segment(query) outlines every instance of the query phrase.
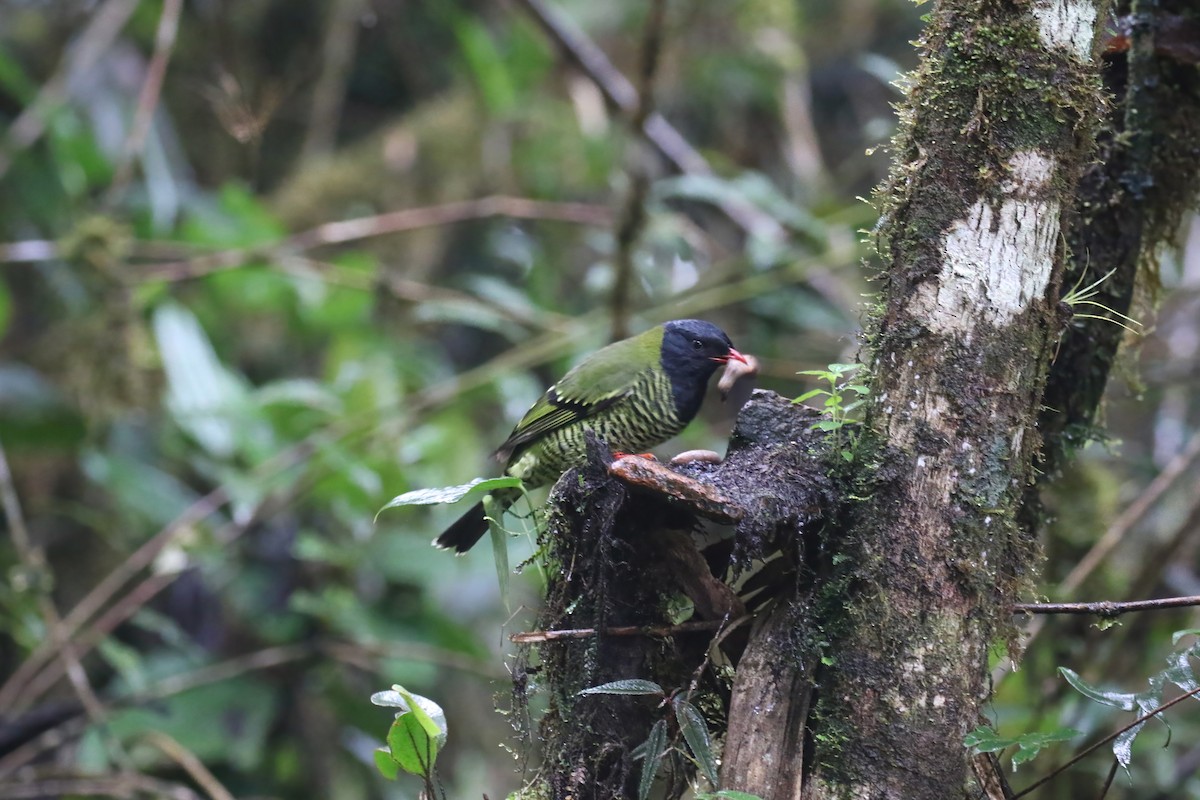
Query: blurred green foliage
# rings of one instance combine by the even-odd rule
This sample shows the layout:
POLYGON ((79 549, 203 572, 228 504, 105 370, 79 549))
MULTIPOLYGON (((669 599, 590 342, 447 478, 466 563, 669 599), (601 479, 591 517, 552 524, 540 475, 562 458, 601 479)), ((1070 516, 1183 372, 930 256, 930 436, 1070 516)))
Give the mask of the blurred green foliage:
MULTIPOLYGON (((506 717, 505 634, 522 629, 538 599, 534 570, 513 581, 515 616, 505 611, 486 547, 458 560, 427 546, 454 509, 376 511, 393 495, 494 474, 486 456, 549 381, 608 337, 615 246, 609 220, 625 192, 630 136, 592 87, 514 7, 473 1, 357 4, 335 118, 310 116, 314 88, 338 60, 329 48, 338 2, 185 3, 159 101, 128 181, 118 184, 135 107, 151 63, 163 2, 138 2, 131 21, 105 42, 89 26, 99 2, 0 4, 0 241, 0 405, 0 429, 31 536, 49 560, 41 573, 0 543, 0 677, 21 688, 0 711, 0 733, 42 711, 67 733, 57 766, 96 773, 132 768, 177 782, 196 780, 153 731, 194 755, 235 796, 371 798, 417 796, 418 782, 383 780, 374 757, 391 720, 369 701, 377 688, 398 682, 440 702, 453 737, 438 763, 449 797, 497 796, 520 785, 523 766, 496 749, 513 738, 506 717), (57 657, 34 661, 51 637, 37 598, 51 595, 104 709, 103 720, 86 717, 57 657), (504 212, 441 222, 435 210, 488 195, 588 205, 592 224, 504 212), (405 210, 426 211, 426 221, 332 241, 324 225, 405 210), (129 574, 86 615, 70 612, 126 567, 129 574), (332 126, 335 148, 301 157, 319 127, 332 126), (76 65, 83 43, 100 47, 94 65, 76 65), (17 121, 41 131, 30 139, 13 138, 17 121)), ((731 4, 673 5, 656 93, 660 109, 714 166, 714 175, 671 176, 657 163, 635 264, 635 325, 686 315, 714 318, 763 363, 762 383, 796 397, 807 387, 796 374, 853 357, 865 283, 859 229, 872 225, 872 210, 861 201, 886 165, 862 152, 887 137, 897 59, 910 66, 917 10, 896 0, 836 4, 742 0, 731 4), (718 209, 724 204, 750 207, 783 233, 741 232, 718 209)), ((1035 730, 1047 719, 1097 734, 1109 719, 1047 680, 1057 665, 1104 665, 1136 682, 1154 663, 1080 626, 1026 655, 1027 668, 1006 680, 994 706, 1005 730, 1035 730)), ((1070 518, 1094 532, 1171 449, 1145 420, 1195 420, 1192 398, 1178 395, 1200 371, 1150 372, 1149 413, 1125 423, 1116 398, 1111 422, 1133 442, 1122 464, 1101 452, 1084 457, 1105 490, 1093 519, 1070 518)), ((643 3, 563 3, 560 8, 630 76, 636 75, 643 3)), ((1171 762, 1182 747, 1133 755, 1135 786, 1174 786, 1200 797, 1194 775, 1171 776, 1171 762)), ((674 447, 718 446, 728 428, 730 413, 715 401, 674 447)), ((1051 533, 1051 576, 1093 537, 1075 529, 1051 533)), ((1097 580, 1116 593, 1139 573, 1133 555, 1097 580)), ((1160 621, 1116 635, 1140 643, 1180 626, 1160 621)), ((1165 538, 1185 509, 1175 504, 1145 534, 1165 538)), ((1196 291, 1194 269, 1177 280, 1181 305, 1196 291)), ((1176 728, 1200 734, 1193 717, 1176 728)), ((514 564, 530 552, 518 539, 514 564)))

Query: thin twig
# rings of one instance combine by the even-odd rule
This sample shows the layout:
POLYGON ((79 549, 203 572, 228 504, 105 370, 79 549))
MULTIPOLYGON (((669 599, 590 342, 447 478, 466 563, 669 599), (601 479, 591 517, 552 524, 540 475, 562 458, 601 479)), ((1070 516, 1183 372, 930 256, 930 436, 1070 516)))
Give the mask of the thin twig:
MULTIPOLYGON (((581 71, 594 83, 610 106, 626 114, 632 114, 639 105, 638 93, 634 86, 612 63, 602 49, 560 15, 554 12, 540 0, 516 0, 571 64, 581 71)), ((656 114, 650 114, 645 121, 646 135, 663 156, 680 172, 694 174, 711 174, 712 170, 707 161, 667 121, 656 114)))
POLYGON ((336 140, 338 123, 341 118, 348 76, 352 68, 358 37, 359 18, 363 12, 364 0, 339 0, 330 4, 321 54, 321 71, 313 89, 308 128, 301 152, 301 161, 327 155, 332 150, 336 140))
POLYGON ((70 80, 93 68, 115 40, 138 5, 138 0, 108 0, 90 16, 88 25, 68 49, 53 75, 42 87, 35 99, 25 107, 9 128, 0 145, 0 178, 6 174, 15 155, 36 142, 46 130, 48 118, 66 101, 70 80))
MULTIPOLYGON (((151 575, 119 599, 92 623, 73 641, 73 646, 79 657, 85 656, 121 624, 133 616, 151 600, 175 581, 180 573, 159 573, 151 575)), ((50 661, 34 673, 20 690, 20 695, 15 704, 19 707, 27 707, 50 690, 62 675, 61 667, 57 661, 50 661)), ((41 655, 41 651, 35 650, 30 659, 41 655)))
POLYGON ((1200 595, 1137 601, 1117 602, 1108 601, 1068 603, 1017 603, 1012 606, 1013 613, 1038 614, 1060 614, 1095 615, 1107 618, 1117 617, 1125 613, 1148 610, 1196 606, 1200 605, 1200 595))
POLYGON ((184 785, 165 781, 134 773, 124 773, 116 775, 80 775, 37 777, 12 784, 0 784, 0 800, 17 800, 21 798, 36 798, 74 796, 95 796, 111 798, 138 798, 147 796, 175 800, 200 800, 200 795, 184 785))
POLYGON ((1200 430, 1191 437, 1186 445, 1147 486, 1135 501, 1113 522, 1105 533, 1092 547, 1059 585, 1059 592, 1068 596, 1078 588, 1094 570, 1116 547, 1151 508, 1155 507, 1162 496, 1200 457, 1200 430))
POLYGON ((1110 742, 1122 734, 1177 704, 1200 693, 1200 686, 1138 717, 1132 722, 1093 744, 1059 767, 1029 786, 1014 795, 1013 800, 1024 796, 1051 780, 1099 748, 1110 742))
MULTIPOLYGON (((609 60, 602 49, 553 11, 541 0, 515 0, 559 49, 567 60, 591 80, 611 106, 626 114, 632 114, 638 105, 638 93, 632 84, 609 60)), ((712 175, 713 171, 706 159, 659 113, 649 113, 642 127, 647 139, 678 173, 693 175, 712 175)), ((783 241, 787 235, 777 220, 750 204, 733 200, 724 200, 717 204, 724 214, 748 235, 770 241, 783 241)))
POLYGON ((1098 795, 1097 800, 1104 800, 1115 777, 1119 764, 1118 760, 1114 757, 1109 771, 1098 795))
MULTIPOLYGON (((1130 531, 1200 456, 1200 431, 1197 431, 1183 448, 1146 487, 1141 493, 1112 524, 1059 585, 1059 593, 1068 596, 1078 589, 1087 578, 1113 551, 1130 531)), ((1037 617, 1025 630, 1022 642, 1022 649, 1028 649, 1041 633, 1046 623, 1045 617, 1037 617)), ((997 685, 1010 670, 1010 664, 1000 664, 992 672, 993 683, 997 685)))
POLYGON ((323 246, 346 243, 389 234, 471 220, 502 216, 514 218, 558 221, 585 225, 608 226, 612 220, 611 210, 603 206, 583 203, 562 203, 499 195, 494 195, 434 206, 406 209, 383 214, 324 224, 291 236, 276 244, 218 252, 184 260, 148 266, 133 276, 137 281, 154 280, 181 281, 240 267, 253 260, 271 257, 278 254, 292 254, 323 246))
POLYGON ((174 49, 184 0, 164 0, 155 35, 154 52, 148 64, 129 131, 109 189, 109 199, 113 198, 121 192, 130 179, 134 162, 141 152, 153 121, 154 114, 159 102, 166 72, 174 49))
MULTIPOLYGON (((129 708, 164 699, 192 689, 230 679, 249 672, 267 669, 312 657, 319 651, 315 642, 270 647, 187 672, 166 677, 142 690, 126 696, 111 698, 110 706, 116 709, 129 708)), ((83 734, 86 729, 86 721, 77 717, 66 720, 40 734, 34 739, 0 757, 0 776, 10 774, 48 750, 52 750, 83 734)))
POLYGON ((149 744, 160 751, 177 764, 206 792, 212 800, 236 800, 229 791, 191 750, 186 748, 174 738, 161 731, 151 731, 141 737, 140 741, 149 744))
MULTIPOLYGON (((606 315, 601 308, 578 316, 572 329, 547 331, 456 377, 432 386, 406 399, 406 413, 411 416, 448 401, 460 394, 487 384, 497 375, 532 367, 565 355, 588 332, 600 328, 606 315)), ((788 267, 745 276, 729 284, 700 291, 673 300, 670 308, 648 309, 645 315, 649 321, 661 321, 676 315, 697 313, 740 297, 759 295, 796 281, 803 271, 820 263, 817 257, 799 260, 788 267)), ((300 464, 320 445, 345 441, 377 431, 380 415, 390 409, 380 407, 376 412, 340 422, 313 434, 269 459, 257 468, 253 478, 266 481, 300 464)), ((228 502, 228 487, 223 485, 198 500, 133 554, 148 565, 177 534, 194 526, 228 502)), ((140 568, 128 570, 125 563, 104 579, 66 617, 68 635, 72 635, 105 604, 140 568)), ((53 649, 47 642, 33 651, 0 688, 0 708, 11 708, 18 698, 24 703, 31 703, 37 696, 21 691, 52 657, 53 649)), ((157 591, 175 578, 170 575, 161 575, 149 589, 157 591)), ((136 607, 134 596, 129 598, 122 612, 136 607)))
POLYGON ((662 46, 662 33, 666 13, 666 0, 651 0, 643 33, 637 100, 631 120, 633 135, 625 156, 629 185, 615 230, 616 248, 614 263, 614 280, 611 303, 612 315, 612 340, 629 337, 630 293, 633 282, 635 248, 645 226, 646 216, 646 199, 651 181, 650 166, 644 152, 646 144, 645 123, 654 106, 654 82, 662 46))
POLYGON ((60 257, 61 249, 58 242, 47 240, 27 240, 0 245, 0 263, 35 262, 47 261, 60 257))
MULTIPOLYGON (((164 547, 183 531, 188 530, 221 508, 228 500, 228 490, 221 486, 196 501, 157 534, 138 548, 133 554, 114 569, 73 608, 62 621, 62 633, 68 640, 114 596, 116 592, 144 568, 150 565, 164 547)), ((53 644, 46 642, 34 650, 0 689, 0 708, 13 708, 19 699, 25 703, 31 703, 34 697, 23 691, 27 683, 51 658, 55 649, 53 644)))
MULTIPOLYGON (((600 635, 621 637, 636 636, 667 637, 682 633, 717 630, 727 623, 726 619, 716 620, 690 621, 672 625, 618 626, 599 629, 593 628, 549 630, 514 633, 509 638, 513 643, 520 644, 590 638, 600 635)), ((737 625, 744 621, 745 617, 732 621, 731 626, 737 625)))
MULTIPOLYGON (((451 651, 420 643, 382 643, 376 644, 318 640, 266 648, 185 672, 168 676, 133 694, 113 697, 108 705, 115 709, 129 708, 165 699, 196 688, 232 679, 248 673, 270 669, 308 659, 327 656, 367 671, 378 669, 372 659, 393 658, 420 661, 473 673, 488 679, 496 679, 503 676, 485 662, 451 651)), ((0 776, 7 775, 41 755, 84 733, 88 722, 80 717, 73 717, 62 722, 0 758, 0 776)))
POLYGON ((78 655, 50 594, 50 567, 41 548, 33 542, 26 525, 3 444, 0 442, 0 500, 15 549, 37 601, 39 610, 49 635, 48 640, 59 657, 77 696, 93 722, 102 723, 106 717, 104 709, 89 681, 78 655))
POLYGON ((46 753, 53 751, 82 736, 89 730, 91 723, 83 713, 67 719, 26 741, 0 757, 0 779, 10 774, 46 753))
MULTIPOLYGON (((409 397, 406 401, 407 414, 416 414, 449 400, 459 394, 486 384, 498 373, 532 366, 560 356, 572 346, 580 333, 598 325, 602 315, 597 311, 579 318, 580 328, 574 331, 550 331, 473 369, 409 397)), ((222 485, 196 501, 94 587, 65 618, 65 634, 71 636, 115 596, 116 592, 156 558, 159 552, 178 535, 198 524, 229 501, 228 487, 222 485)), ((322 445, 370 435, 377 430, 380 421, 373 415, 361 415, 357 418, 345 420, 315 433, 259 465, 254 476, 264 481, 302 464, 322 445)), ((59 676, 55 673, 36 679, 39 693, 26 689, 52 657, 53 649, 47 642, 35 649, 0 688, 0 709, 31 703, 59 676)), ((132 613, 147 598, 130 594, 106 615, 120 617, 132 613)), ((151 595, 175 579, 173 574, 151 576, 136 592, 149 589, 151 595)), ((94 643, 99 630, 87 639, 94 643)))

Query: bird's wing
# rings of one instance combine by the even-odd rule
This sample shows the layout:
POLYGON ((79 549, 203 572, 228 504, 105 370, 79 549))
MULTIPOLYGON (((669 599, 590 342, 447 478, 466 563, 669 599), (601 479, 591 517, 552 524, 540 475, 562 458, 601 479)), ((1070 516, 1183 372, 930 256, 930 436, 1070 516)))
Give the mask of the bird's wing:
POLYGON ((662 334, 659 329, 656 340, 653 334, 645 334, 611 344, 594 353, 570 371, 544 394, 530 409, 494 455, 502 461, 508 461, 516 451, 550 433, 596 415, 609 408, 633 391, 646 372, 657 367, 662 334))
POLYGON ((503 461, 508 461, 515 451, 550 433, 594 416, 615 404, 629 393, 631 387, 625 387, 621 390, 605 395, 584 400, 558 394, 561 387, 557 385, 550 388, 530 409, 518 424, 509 437, 496 451, 496 457, 503 461))

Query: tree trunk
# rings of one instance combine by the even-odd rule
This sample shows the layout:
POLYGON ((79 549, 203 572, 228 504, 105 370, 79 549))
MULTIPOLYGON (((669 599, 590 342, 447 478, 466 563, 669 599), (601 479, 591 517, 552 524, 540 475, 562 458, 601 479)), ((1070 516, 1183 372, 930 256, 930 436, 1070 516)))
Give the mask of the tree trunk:
POLYGON ((1135 273, 1197 191, 1199 105, 1193 50, 1145 35, 1157 23, 1134 17, 1128 74, 1107 57, 1106 88, 1127 102, 1108 117, 1099 153, 1112 164, 1092 163, 1105 109, 1094 36, 1107 19, 1102 0, 944 1, 934 6, 895 145, 892 178, 880 193, 879 251, 885 258, 880 304, 868 329, 869 404, 850 463, 787 402, 760 392, 741 414, 726 463, 719 468, 636 471, 602 464, 560 481, 550 547, 567 570, 553 576, 545 627, 595 627, 594 639, 539 646, 552 693, 540 790, 554 798, 638 797, 646 760, 636 754, 656 721, 667 721, 675 755, 662 759, 655 796, 678 797, 695 773, 681 755, 690 749, 659 699, 576 695, 581 688, 619 678, 651 680, 703 707, 710 732, 725 732, 719 784, 770 800, 1003 798, 1009 792, 993 758, 972 758, 962 743, 988 697, 987 654, 993 643, 1015 637, 1008 609, 1019 593, 1033 589, 1039 559, 1034 486, 1043 425, 1052 438, 1046 465, 1053 466, 1073 441, 1068 432, 1091 419, 1119 340, 1112 323, 1098 333, 1076 319, 1050 377, 1061 334, 1076 309, 1060 301, 1066 259, 1074 257, 1072 284, 1101 252, 1087 283, 1117 268, 1105 290, 1117 312, 1127 310, 1135 273), (672 637, 619 642, 603 632, 618 624, 664 626, 664 599, 674 591, 690 597, 700 621, 722 620, 716 636, 689 628, 672 637), (735 538, 697 554, 679 533, 701 517, 734 525, 735 538), (754 622, 737 624, 742 604, 714 585, 762 556, 768 565, 742 585, 754 622), (1143 56, 1177 60, 1183 73, 1143 56), (1044 408, 1048 379, 1056 408, 1044 408))
POLYGON ((1008 607, 1018 592, 1031 587, 1039 555, 1032 532, 1017 524, 1017 514, 1040 443, 1036 424, 1048 367, 1065 316, 1058 309, 1063 209, 1070 209, 1082 166, 1091 153, 1102 104, 1092 51, 1103 4, 1083 0, 1023 3, 945 1, 931 13, 921 63, 904 110, 891 181, 881 193, 884 214, 878 233, 885 264, 883 306, 870 334, 871 402, 855 462, 859 485, 847 507, 847 532, 838 546, 848 568, 822 589, 846 600, 840 618, 823 619, 834 663, 822 676, 813 721, 816 764, 805 797, 940 799, 966 796, 970 766, 963 736, 981 722, 980 706, 987 699, 987 652, 993 641, 1011 634, 1008 607))

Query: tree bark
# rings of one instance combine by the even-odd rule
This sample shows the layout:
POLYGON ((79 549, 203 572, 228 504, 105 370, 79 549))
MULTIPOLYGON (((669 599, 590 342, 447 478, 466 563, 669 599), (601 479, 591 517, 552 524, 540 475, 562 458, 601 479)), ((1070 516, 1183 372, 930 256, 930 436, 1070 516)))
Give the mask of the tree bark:
MULTIPOLYGON (((744 584, 754 622, 730 635, 618 642, 601 634, 588 644, 547 643, 540 648, 551 690, 543 773, 550 797, 637 797, 642 765, 635 753, 667 706, 641 699, 576 695, 584 687, 616 678, 648 679, 703 706, 711 732, 725 731, 719 784, 769 800, 1005 798, 1011 794, 993 756, 972 756, 962 743, 988 697, 987 654, 993 643, 1014 638, 1008 609, 1020 593, 1032 590, 1039 562, 1032 497, 1043 424, 1053 438, 1050 465, 1071 445, 1066 429, 1090 419, 1120 337, 1076 324, 1052 379, 1062 417, 1047 416, 1045 392, 1061 334, 1074 313, 1059 300, 1067 258, 1077 271, 1100 252, 1113 255, 1088 282, 1118 267, 1108 292, 1123 313, 1136 271, 1196 189, 1197 80, 1186 44, 1166 48, 1190 73, 1161 87, 1162 65, 1130 66, 1126 113, 1112 112, 1099 154, 1114 165, 1093 163, 1105 110, 1095 38, 1108 10, 1103 0, 943 0, 934 6, 895 144, 893 176, 880 193, 879 252, 885 257, 880 304, 868 329, 869 405, 848 464, 787 402, 760 392, 741 414, 726 463, 719 468, 654 469, 598 463, 559 482, 550 546, 567 570, 553 576, 545 627, 663 624, 663 598, 672 591, 688 595, 701 619, 741 614, 742 602, 717 589, 726 562, 738 569, 765 556, 768 566, 744 584), (731 548, 692 552, 679 532, 702 517, 735 527, 731 548), (1146 145, 1147 116, 1128 111, 1138 107, 1179 124, 1187 138, 1176 142, 1159 126, 1146 145), (1161 195, 1161 203, 1132 220, 1109 208, 1107 197, 1123 204, 1161 195), (737 667, 732 679, 713 664, 724 659, 737 667)), ((694 773, 682 758, 664 762, 653 797, 678 797, 694 773)), ((1163 45, 1133 36, 1130 57, 1163 45)), ((675 727, 670 741, 680 754, 688 750, 675 727)))
POLYGON ((1063 209, 1069 206, 1103 109, 1092 46, 1104 4, 1082 0, 1022 3, 944 1, 933 9, 902 119, 892 178, 881 194, 884 214, 878 233, 885 266, 882 307, 870 334, 871 402, 854 463, 859 484, 846 507, 846 534, 837 547, 845 567, 819 591, 845 599, 844 612, 820 622, 829 635, 832 666, 823 671, 813 719, 814 770, 803 797, 947 799, 966 796, 971 767, 963 736, 980 723, 980 707, 987 697, 987 649, 1010 632, 1008 606, 1021 589, 1030 587, 1039 556, 1034 537, 1015 520, 1040 442, 1035 425, 1053 348, 1064 319, 1058 308, 1063 209))

